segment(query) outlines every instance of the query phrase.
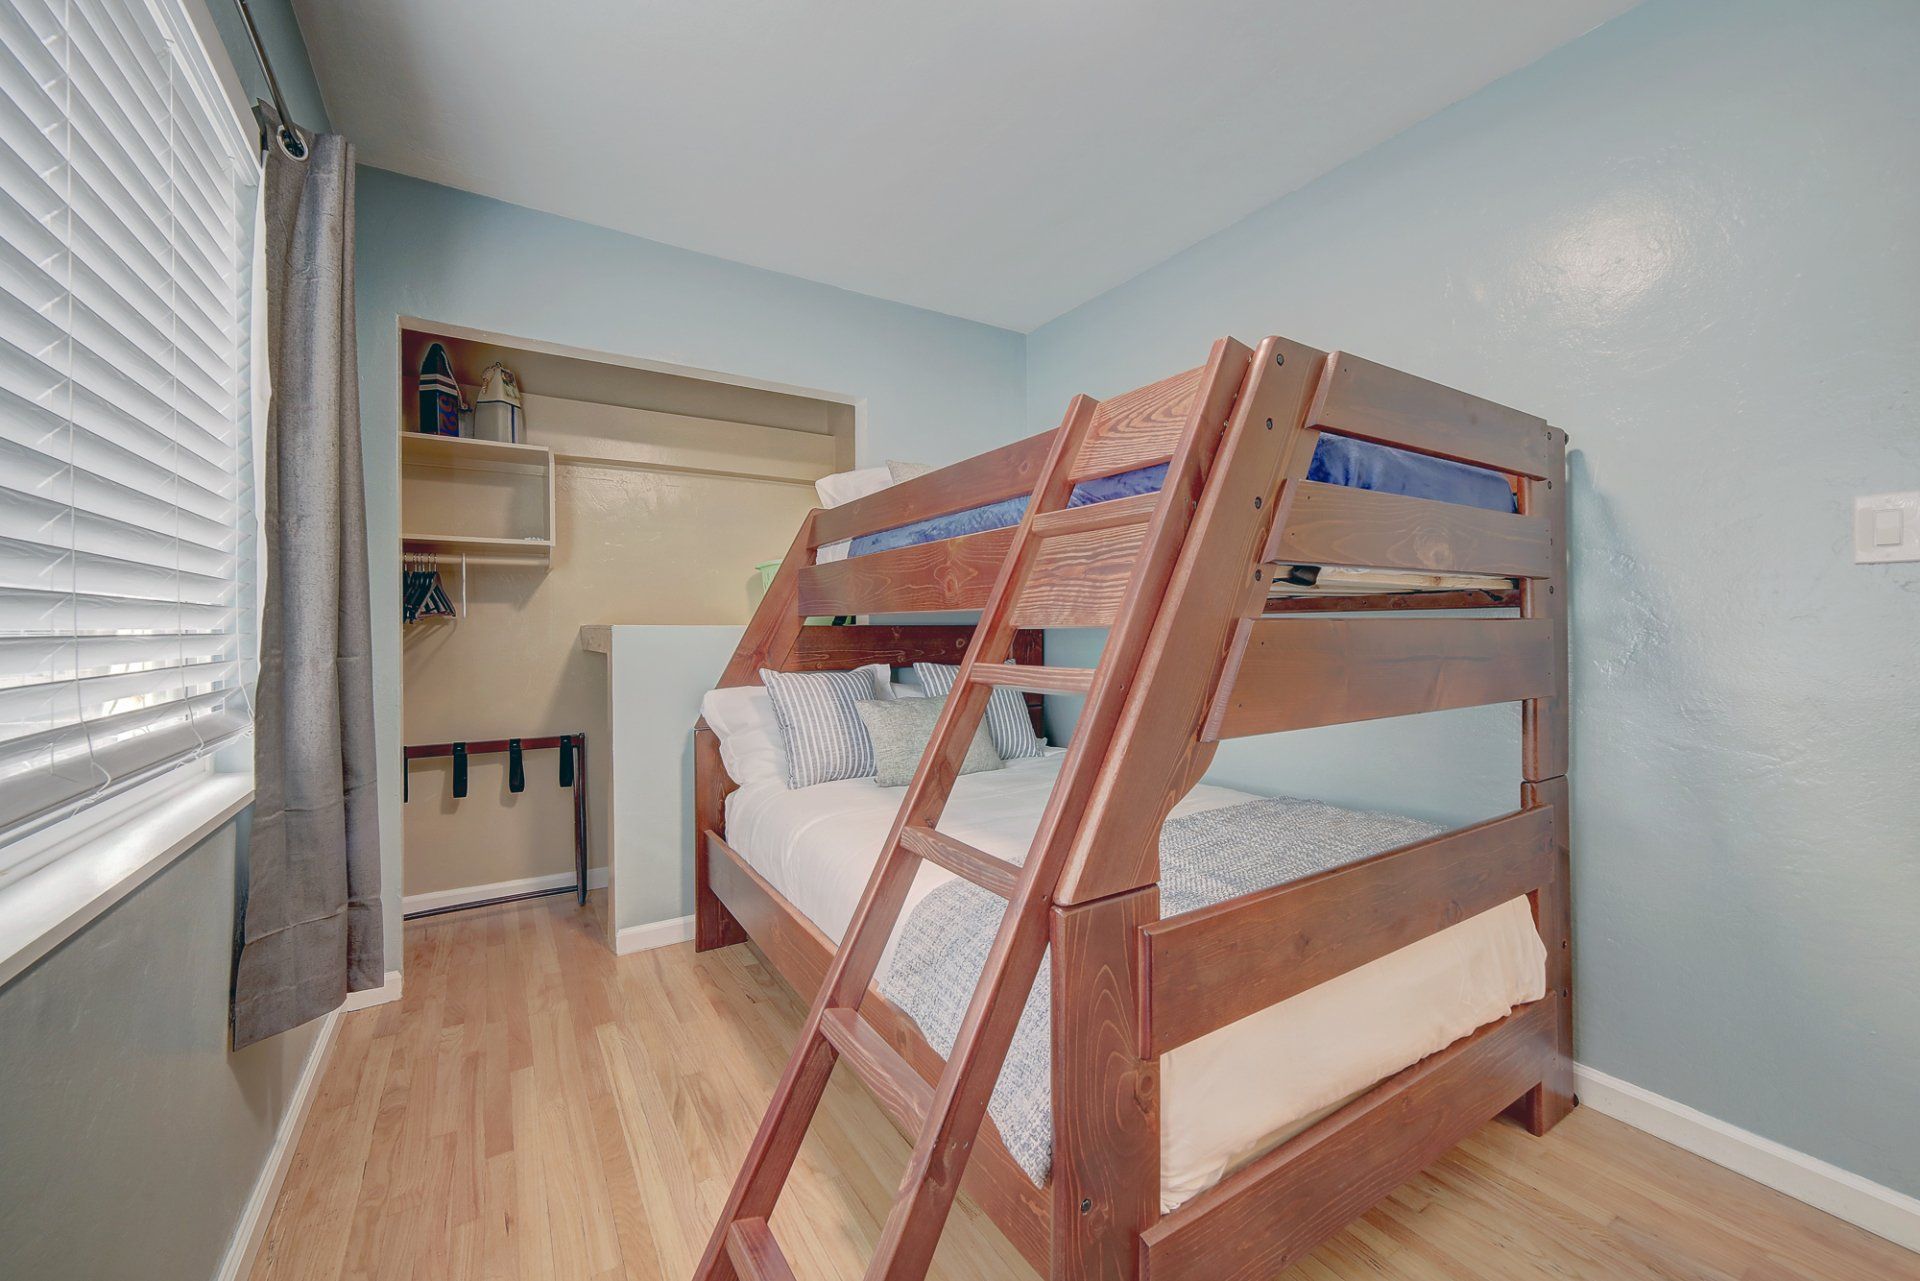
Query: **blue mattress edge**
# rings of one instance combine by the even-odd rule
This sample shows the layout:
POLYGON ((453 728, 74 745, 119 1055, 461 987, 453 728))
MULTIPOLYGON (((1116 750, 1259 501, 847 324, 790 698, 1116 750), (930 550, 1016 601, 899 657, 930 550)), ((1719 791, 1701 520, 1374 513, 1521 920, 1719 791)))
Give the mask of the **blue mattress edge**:
MULTIPOLYGON (((1503 473, 1356 439, 1328 434, 1321 436, 1308 475, 1310 480, 1507 512, 1516 510, 1511 486, 1503 473)), ((849 556, 859 556, 1017 525, 1027 506, 1028 496, 1020 496, 859 536, 852 540, 849 556)), ((1082 482, 1074 488, 1068 506, 1080 506, 1157 491, 1165 481, 1167 463, 1082 482)))

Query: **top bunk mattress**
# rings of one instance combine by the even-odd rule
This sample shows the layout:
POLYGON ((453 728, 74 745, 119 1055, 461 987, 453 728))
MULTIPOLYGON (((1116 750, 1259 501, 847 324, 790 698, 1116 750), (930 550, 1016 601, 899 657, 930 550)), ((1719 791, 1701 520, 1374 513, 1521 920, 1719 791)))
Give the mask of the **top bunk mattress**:
MULTIPOLYGON (((1358 1093, 1544 993, 1544 952, 1526 900, 1520 897, 1177 1048, 1162 1057, 1162 1208, 1170 1210, 1358 1093)), ((850 922, 901 801, 902 792, 862 777, 791 790, 776 778, 742 786, 726 800, 727 843, 822 932, 837 944, 850 922)), ((1065 753, 1051 748, 1047 754, 959 778, 939 828, 974 847, 1012 862, 1022 861, 1065 753)), ((923 862, 876 974, 876 986, 887 992, 905 936, 926 898, 957 879, 943 868, 923 862)), ((1202 783, 1173 809, 1173 818, 1224 810, 1260 797, 1202 783)), ((1009 1134, 997 1089, 994 1119, 1020 1160, 1021 1138, 1009 1134)))
MULTIPOLYGON (((1503 512, 1515 511, 1513 492, 1504 474, 1343 436, 1321 434, 1308 474, 1311 481, 1462 504, 1503 512)), ((848 555, 859 556, 1014 526, 1021 520, 1029 499, 1023 495, 963 511, 934 517, 853 538, 848 555)), ((1068 506, 1080 506, 1157 491, 1165 481, 1167 463, 1082 482, 1074 488, 1068 506)))

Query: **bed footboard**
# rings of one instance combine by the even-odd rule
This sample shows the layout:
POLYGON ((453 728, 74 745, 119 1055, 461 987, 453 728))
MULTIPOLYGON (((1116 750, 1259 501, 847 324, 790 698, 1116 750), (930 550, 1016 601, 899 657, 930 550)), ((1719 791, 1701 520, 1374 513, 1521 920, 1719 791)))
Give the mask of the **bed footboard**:
POLYGON ((1541 892, 1554 881, 1552 808, 1525 808, 1495 819, 1391 850, 1369 859, 1147 925, 1136 949, 1143 1049, 1152 1055, 1166 1052, 1516 898, 1541 892))
POLYGON ((1140 1235, 1140 1281, 1265 1281, 1290 1266, 1508 1106, 1513 1098, 1546 1075, 1555 1053, 1556 1002, 1544 1000, 1525 1007, 1406 1070, 1181 1206, 1140 1235))

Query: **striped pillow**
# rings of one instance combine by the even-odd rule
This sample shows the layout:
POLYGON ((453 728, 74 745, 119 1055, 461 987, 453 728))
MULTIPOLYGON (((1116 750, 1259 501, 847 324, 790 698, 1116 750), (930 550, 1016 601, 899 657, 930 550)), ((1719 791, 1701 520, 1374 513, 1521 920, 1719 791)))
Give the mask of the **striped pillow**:
POLYGON ((787 759, 787 787, 798 788, 835 780, 874 776, 875 764, 869 736, 855 708, 855 703, 889 697, 891 671, 885 664, 872 664, 848 671, 782 672, 762 668, 759 673, 780 726, 787 759))
MULTIPOLYGON (((1046 744, 1033 732, 1032 721, 1023 693, 1010 687, 996 687, 989 697, 985 719, 997 752, 1005 760, 1043 755, 1046 744)), ((957 666, 927 662, 915 662, 914 669, 928 695, 938 697, 950 693, 959 670, 957 666)))

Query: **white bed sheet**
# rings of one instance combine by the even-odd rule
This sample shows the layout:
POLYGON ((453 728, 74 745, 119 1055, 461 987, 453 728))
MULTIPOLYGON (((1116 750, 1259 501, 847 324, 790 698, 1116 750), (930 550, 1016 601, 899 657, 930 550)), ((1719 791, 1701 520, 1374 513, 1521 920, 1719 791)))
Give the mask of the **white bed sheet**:
MULTIPOLYGON (((1544 993, 1545 952, 1524 897, 1465 921, 1170 1052, 1162 1058, 1162 1207, 1169 1210, 1368 1087, 1544 993)), ((830 938, 839 941, 849 924, 905 789, 880 789, 872 780, 854 778, 791 791, 775 780, 738 789, 727 800, 727 839, 735 850, 830 938)), ((1018 860, 1030 840, 1063 754, 1057 751, 958 779, 941 830, 986 852, 1018 860)), ((1172 813, 1188 814, 1256 799, 1247 793, 1201 784, 1172 813)), ((952 873, 924 863, 901 918, 952 873)), ((881 962, 881 976, 890 963, 897 933, 881 962)))

